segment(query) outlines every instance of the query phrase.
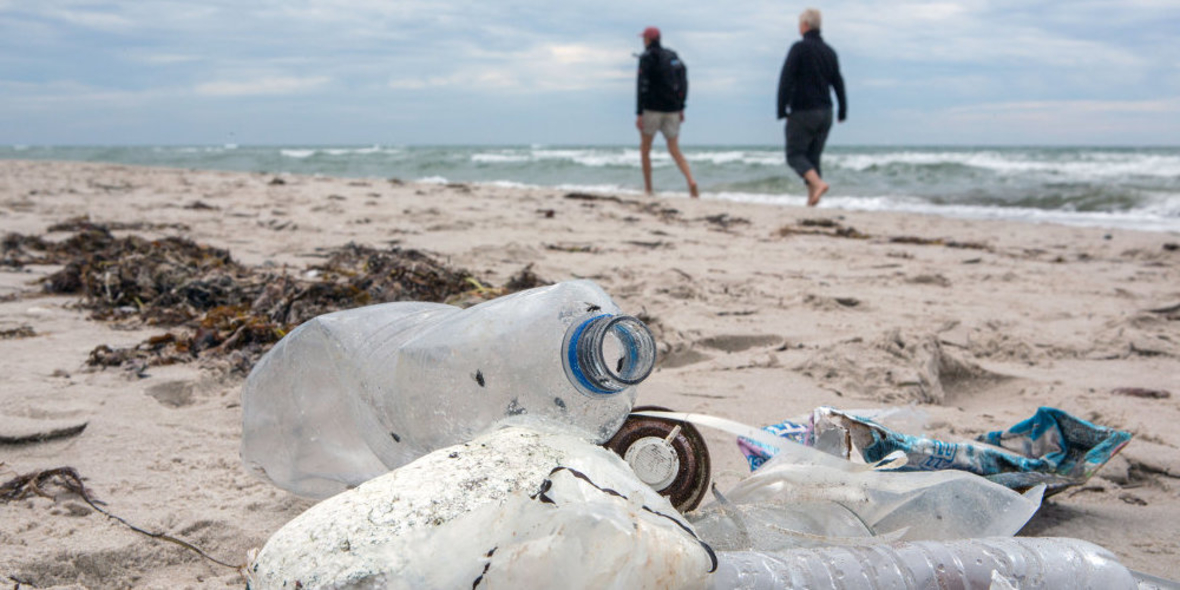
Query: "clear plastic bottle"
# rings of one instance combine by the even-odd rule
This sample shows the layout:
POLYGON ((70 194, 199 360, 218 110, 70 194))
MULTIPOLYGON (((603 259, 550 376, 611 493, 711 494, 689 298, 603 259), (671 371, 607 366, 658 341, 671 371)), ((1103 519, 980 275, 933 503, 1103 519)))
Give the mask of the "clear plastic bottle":
POLYGON ((1117 561, 1106 549, 1082 540, 1066 538, 987 538, 952 541, 925 541, 867 546, 800 549, 778 552, 739 551, 717 552, 719 565, 711 580, 712 589, 745 590, 799 588, 888 589, 933 588, 963 588, 1080 589, 1113 590, 1138 588, 1131 572, 1117 561))
POLYGON ((616 304, 592 281, 570 281, 504 296, 466 309, 437 303, 403 302, 369 306, 319 316, 293 330, 259 361, 244 385, 242 459, 251 470, 280 487, 304 496, 326 497, 405 464, 436 449, 466 441, 495 424, 506 421, 544 420, 560 423, 598 444, 610 438, 625 420, 635 400, 635 386, 649 374, 655 363, 655 341, 641 320, 621 314, 616 304))

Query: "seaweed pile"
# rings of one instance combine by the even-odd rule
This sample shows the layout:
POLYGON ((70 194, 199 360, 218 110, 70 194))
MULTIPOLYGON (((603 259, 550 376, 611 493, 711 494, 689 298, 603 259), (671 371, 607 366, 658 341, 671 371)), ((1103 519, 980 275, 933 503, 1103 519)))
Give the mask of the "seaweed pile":
POLYGON ((227 359, 233 372, 248 372, 258 358, 294 327, 320 314, 369 304, 398 301, 429 301, 465 305, 547 283, 526 266, 500 289, 486 285, 465 269, 452 268, 425 252, 393 246, 384 251, 353 243, 321 252, 326 261, 293 274, 287 269, 249 267, 234 261, 229 252, 179 237, 148 239, 134 235, 116 237, 109 226, 76 219, 67 227, 76 233, 60 243, 38 237, 8 234, 0 242, 0 265, 18 268, 28 264, 62 264, 63 268, 42 280, 46 293, 81 295, 78 306, 91 311, 93 319, 164 327, 170 330, 130 348, 95 347, 87 361, 92 367, 123 366, 141 373, 146 367, 205 359, 227 359))
MULTIPOLYGON (((805 218, 797 221, 797 227, 789 226, 784 226, 778 229, 776 233, 778 237, 786 237, 794 235, 818 235, 854 239, 870 239, 874 237, 862 232, 853 227, 843 225, 834 219, 824 218, 805 218)), ((883 238, 890 243, 902 244, 943 246, 951 248, 986 250, 992 249, 987 245, 977 242, 965 242, 947 239, 912 236, 890 236, 883 238)))

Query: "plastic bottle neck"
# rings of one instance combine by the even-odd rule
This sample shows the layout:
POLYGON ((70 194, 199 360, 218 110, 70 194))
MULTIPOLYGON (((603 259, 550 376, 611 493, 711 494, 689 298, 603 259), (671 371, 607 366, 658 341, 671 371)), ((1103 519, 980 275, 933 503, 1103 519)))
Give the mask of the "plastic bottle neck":
POLYGON ((604 314, 589 319, 570 328, 566 335, 563 352, 563 362, 570 381, 583 393, 591 397, 612 396, 643 381, 653 370, 656 357, 655 339, 644 323, 633 316, 604 314))

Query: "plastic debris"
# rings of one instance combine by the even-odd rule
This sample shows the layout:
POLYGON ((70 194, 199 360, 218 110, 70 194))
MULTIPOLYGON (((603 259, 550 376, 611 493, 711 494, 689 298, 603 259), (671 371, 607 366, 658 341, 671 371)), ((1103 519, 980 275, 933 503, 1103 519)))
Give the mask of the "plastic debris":
POLYGON ((931 541, 876 545, 865 547, 830 547, 779 552, 719 552, 719 568, 711 580, 712 588, 719 590, 778 590, 788 588, 843 588, 849 590, 885 588, 1017 588, 1024 590, 1063 588, 1105 590, 1130 590, 1138 587, 1135 577, 1106 549, 1082 540, 1063 538, 992 538, 935 542, 931 541))
POLYGON ((623 314, 607 294, 591 281, 571 281, 515 293, 465 309, 444 304, 417 302, 390 303, 337 312, 312 319, 290 333, 259 361, 243 387, 243 459, 256 474, 291 492, 313 497, 326 497, 394 469, 436 449, 466 441, 499 423, 520 417, 548 419, 598 444, 609 439, 626 419, 635 399, 635 386, 653 370, 656 343, 643 322, 623 314))
MULTIPOLYGON (((854 513, 872 536, 894 535, 901 540, 950 540, 970 537, 1015 535, 1039 508, 1044 486, 1035 486, 1023 495, 972 473, 954 470, 905 472, 894 470, 907 459, 897 451, 876 464, 861 464, 777 437, 747 425, 713 416, 685 413, 644 411, 637 414, 683 421, 728 431, 778 449, 774 458, 724 493, 725 502, 785 510, 800 503, 834 503, 854 513)), ((702 523, 701 536, 717 544, 725 543, 723 527, 716 536, 704 528, 702 523)), ((793 533, 848 535, 842 532, 784 530, 784 544, 793 533)), ((714 508, 709 504, 702 511, 714 508)))
POLYGON ((536 424, 540 430, 512 427, 494 431, 470 442, 436 451, 392 472, 315 505, 274 534, 249 567, 251 590, 306 588, 704 588, 716 564, 714 552, 697 538, 692 528, 666 499, 639 480, 621 458, 604 448, 567 434, 544 431, 546 424, 536 424))
POLYGON ((664 411, 668 409, 655 406, 638 406, 611 439, 604 446, 622 456, 639 478, 671 501, 678 511, 687 512, 697 508, 706 495, 711 472, 711 461, 706 442, 698 430, 689 423, 654 418, 635 413, 649 410, 664 411))
MULTIPOLYGON (((994 431, 981 436, 976 441, 949 442, 898 432, 867 418, 827 407, 815 409, 807 423, 787 421, 764 428, 770 433, 857 462, 874 463, 895 452, 903 452, 908 460, 899 470, 911 471, 962 470, 977 474, 1016 490, 1026 490, 1044 483, 1048 495, 1085 482, 1129 442, 1131 433, 1092 424, 1055 408, 1042 407, 1030 418, 1002 431, 994 431)), ((757 469, 776 453, 774 448, 743 436, 738 442, 752 469, 757 469)))

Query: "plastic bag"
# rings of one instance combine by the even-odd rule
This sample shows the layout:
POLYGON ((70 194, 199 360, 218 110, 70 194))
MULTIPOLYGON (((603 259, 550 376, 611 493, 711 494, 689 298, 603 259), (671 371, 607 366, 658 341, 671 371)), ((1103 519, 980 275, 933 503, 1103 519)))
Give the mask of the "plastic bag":
POLYGON ((640 481, 618 455, 585 440, 550 430, 549 424, 537 423, 536 430, 519 427, 503 428, 466 443, 438 450, 392 472, 319 503, 274 533, 250 566, 252 590, 303 588, 634 588, 703 588, 716 564, 714 554, 666 500, 640 481))

